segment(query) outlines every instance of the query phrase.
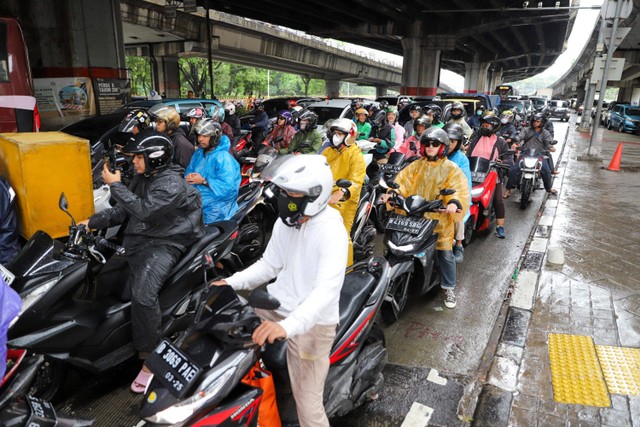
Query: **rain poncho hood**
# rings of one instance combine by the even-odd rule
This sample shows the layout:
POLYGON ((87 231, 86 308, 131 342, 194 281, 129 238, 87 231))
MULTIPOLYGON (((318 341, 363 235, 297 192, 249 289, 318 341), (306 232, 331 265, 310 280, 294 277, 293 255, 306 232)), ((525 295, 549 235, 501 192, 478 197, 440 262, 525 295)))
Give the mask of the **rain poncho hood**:
POLYGON ((400 186, 398 190, 402 196, 420 195, 427 200, 437 199, 440 191, 444 189, 454 189, 455 193, 449 196, 443 196, 443 202, 445 206, 453 201, 457 201, 462 207, 461 212, 450 215, 445 213, 425 213, 425 218, 439 220, 438 224, 435 228, 434 233, 438 233, 437 250, 451 250, 454 237, 454 224, 462 220, 469 210, 470 194, 468 182, 464 174, 456 164, 444 157, 433 162, 423 158, 413 162, 398 174, 396 182, 400 186))
POLYGON ((206 155, 202 147, 196 150, 186 170, 185 175, 194 172, 199 174, 208 181, 208 185, 199 184, 193 185, 201 193, 205 225, 213 222, 230 219, 239 209, 236 201, 241 180, 240 167, 238 163, 229 152, 230 146, 230 139, 223 134, 218 145, 206 155))

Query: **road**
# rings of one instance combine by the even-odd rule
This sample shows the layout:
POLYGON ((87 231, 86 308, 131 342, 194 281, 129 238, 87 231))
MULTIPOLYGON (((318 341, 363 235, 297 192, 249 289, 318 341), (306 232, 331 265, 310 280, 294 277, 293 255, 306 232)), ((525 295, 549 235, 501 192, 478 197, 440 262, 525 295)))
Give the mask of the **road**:
MULTIPOLYGON (((432 410, 431 421, 433 425, 460 425, 471 418, 478 384, 482 382, 487 367, 483 365, 483 356, 488 347, 491 352, 492 335, 508 288, 508 284, 528 239, 545 194, 542 189, 534 192, 531 204, 526 210, 520 210, 514 195, 506 201, 506 240, 498 239, 492 232, 483 236, 477 236, 466 249, 464 262, 458 265, 457 306, 454 310, 443 308, 441 295, 437 292, 410 300, 400 320, 385 330, 390 363, 385 370, 385 385, 378 400, 370 403, 346 417, 332 422, 336 426, 399 426, 409 413, 432 410)), ((136 371, 135 366, 126 366, 119 369, 106 379, 72 377, 61 402, 56 404, 62 412, 88 418, 96 418, 96 426, 133 426, 137 421, 137 411, 141 397, 130 394, 128 386, 136 371), (78 392, 77 384, 88 379, 93 385, 78 392)), ((555 133, 561 147, 570 124, 554 121, 555 133)))

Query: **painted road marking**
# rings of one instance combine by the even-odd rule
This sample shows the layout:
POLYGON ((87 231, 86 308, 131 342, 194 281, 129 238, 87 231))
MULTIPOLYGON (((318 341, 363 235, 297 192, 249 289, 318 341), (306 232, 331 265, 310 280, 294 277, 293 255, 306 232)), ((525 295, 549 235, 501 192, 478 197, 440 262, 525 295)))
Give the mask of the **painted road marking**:
POLYGON ((431 369, 428 375, 427 380, 440 385, 443 386, 447 384, 447 379, 443 377, 441 377, 436 369, 431 369))
POLYGON ((511 306, 521 308, 527 310, 531 310, 533 306, 533 301, 539 273, 535 271, 523 270, 519 274, 516 284, 513 291, 510 304, 511 306))
POLYGON ((421 404, 417 402, 414 402, 411 407, 404 420, 401 427, 427 427, 434 411, 434 409, 430 407, 421 404))

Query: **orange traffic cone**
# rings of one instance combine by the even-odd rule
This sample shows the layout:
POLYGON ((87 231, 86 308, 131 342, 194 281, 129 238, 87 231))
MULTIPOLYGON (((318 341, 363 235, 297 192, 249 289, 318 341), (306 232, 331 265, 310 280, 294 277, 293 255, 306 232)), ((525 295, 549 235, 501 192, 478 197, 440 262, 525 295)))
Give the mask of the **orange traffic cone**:
POLYGON ((620 171, 621 158, 622 152, 622 143, 619 143, 619 144, 609 165, 607 169, 611 171, 620 171))

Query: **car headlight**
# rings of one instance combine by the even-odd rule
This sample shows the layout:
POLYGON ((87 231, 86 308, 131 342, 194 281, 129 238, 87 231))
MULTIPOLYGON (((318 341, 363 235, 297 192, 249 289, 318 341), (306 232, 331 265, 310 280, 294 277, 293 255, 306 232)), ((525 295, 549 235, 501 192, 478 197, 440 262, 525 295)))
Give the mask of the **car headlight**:
POLYGON ((22 303, 22 307, 20 313, 10 322, 10 328, 18 320, 20 316, 32 306, 60 280, 60 275, 48 281, 34 289, 23 294, 21 294, 22 303))
POLYGON ((536 164, 538 160, 539 159, 531 157, 527 157, 525 158, 524 159, 524 167, 527 168, 535 168, 536 164))
POLYGON ((477 197, 481 195, 484 191, 485 190, 484 187, 476 187, 471 190, 471 196, 473 197, 477 197))

